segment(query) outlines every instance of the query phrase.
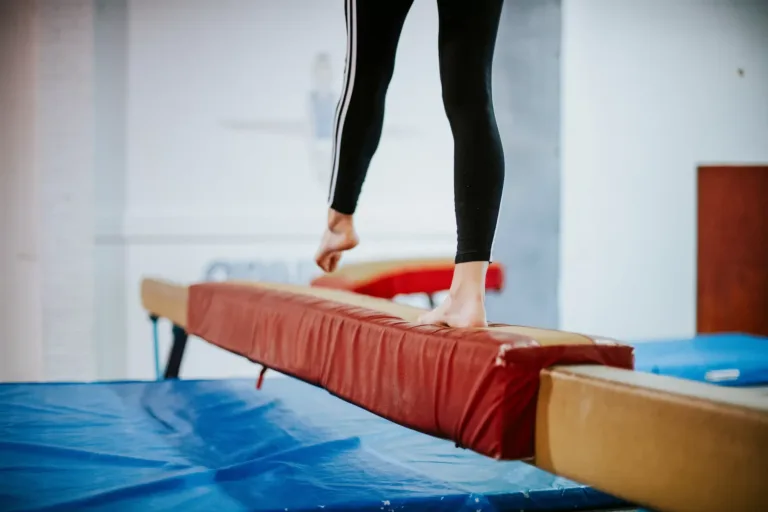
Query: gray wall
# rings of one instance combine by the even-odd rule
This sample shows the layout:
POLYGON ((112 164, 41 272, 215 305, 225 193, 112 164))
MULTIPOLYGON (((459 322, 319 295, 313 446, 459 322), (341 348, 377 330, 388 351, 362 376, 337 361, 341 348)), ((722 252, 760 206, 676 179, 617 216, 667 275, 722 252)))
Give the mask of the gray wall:
POLYGON ((513 0, 505 3, 494 62, 494 103, 504 146, 506 165, 505 186, 493 257, 506 267, 506 285, 502 295, 488 297, 488 318, 493 321, 545 327, 557 327, 559 322, 558 293, 559 273, 560 199, 560 90, 561 0, 513 0))

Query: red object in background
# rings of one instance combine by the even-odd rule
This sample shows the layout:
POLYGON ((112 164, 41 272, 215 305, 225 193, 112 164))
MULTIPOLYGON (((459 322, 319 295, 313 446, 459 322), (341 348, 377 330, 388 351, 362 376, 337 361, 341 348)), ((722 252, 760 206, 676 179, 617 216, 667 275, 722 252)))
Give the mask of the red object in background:
POLYGON ((761 336, 768 336, 768 166, 715 166, 699 168, 698 185, 697 317, 697 329, 698 333, 741 332, 761 336))
MULTIPOLYGON (((432 294, 448 290, 451 284, 454 266, 449 260, 442 264, 431 262, 420 263, 416 262, 403 262, 402 266, 394 266, 384 269, 380 272, 359 272, 355 274, 346 274, 343 267, 337 272, 320 276, 312 281, 312 286, 345 290, 380 298, 391 299, 397 295, 420 294, 432 294)), ((502 265, 498 263, 493 263, 489 266, 486 278, 486 290, 499 291, 504 287, 504 271, 502 265)), ((365 264, 356 267, 362 268, 365 264)))

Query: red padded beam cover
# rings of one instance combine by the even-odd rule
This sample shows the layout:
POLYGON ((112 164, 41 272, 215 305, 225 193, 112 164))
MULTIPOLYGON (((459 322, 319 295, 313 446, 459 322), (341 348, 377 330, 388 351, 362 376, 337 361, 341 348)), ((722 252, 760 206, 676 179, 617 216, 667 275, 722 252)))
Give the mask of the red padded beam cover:
POLYGON ((594 344, 541 346, 530 337, 491 330, 466 330, 417 325, 376 311, 310 296, 245 285, 206 283, 190 286, 188 309, 188 332, 218 346, 275 370, 324 388, 335 395, 392 421, 418 431, 453 441, 458 445, 497 459, 524 459, 534 456, 534 431, 536 404, 541 369, 558 364, 599 364, 631 369, 633 365, 633 348, 616 344, 594 344))
MULTIPOLYGON (((427 265, 423 268, 407 268, 397 269, 378 275, 370 276, 362 280, 351 279, 342 273, 321 275, 312 281, 312 286, 345 290, 375 297, 390 299, 401 294, 435 293, 448 290, 452 282, 453 266, 432 266, 427 265)), ((486 276, 486 289, 497 291, 502 289, 504 284, 504 275, 503 268, 497 264, 491 264, 488 269, 486 276)))

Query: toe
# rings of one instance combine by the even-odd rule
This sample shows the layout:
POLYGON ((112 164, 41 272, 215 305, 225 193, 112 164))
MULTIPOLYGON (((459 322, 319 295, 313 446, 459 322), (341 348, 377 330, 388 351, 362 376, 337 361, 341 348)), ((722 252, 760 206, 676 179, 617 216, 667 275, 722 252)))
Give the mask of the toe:
POLYGON ((327 266, 327 272, 331 272, 335 271, 337 267, 341 257, 341 253, 333 253, 328 257, 327 266))
POLYGON ((317 265, 321 267, 323 266, 323 262, 324 262, 327 256, 327 251, 324 246, 320 246, 317 250, 315 254, 314 259, 317 265))
POLYGON ((329 264, 329 255, 327 254, 322 254, 316 258, 317 265, 325 272, 328 272, 329 264))

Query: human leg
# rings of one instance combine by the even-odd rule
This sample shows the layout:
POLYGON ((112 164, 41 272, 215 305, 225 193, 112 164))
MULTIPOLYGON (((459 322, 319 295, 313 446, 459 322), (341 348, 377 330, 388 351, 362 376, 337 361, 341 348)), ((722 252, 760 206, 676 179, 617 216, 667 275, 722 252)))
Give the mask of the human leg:
POLYGON ((334 129, 334 144, 332 170, 328 196, 329 206, 327 226, 315 258, 318 265, 327 272, 335 270, 343 251, 354 248, 358 242, 353 218, 370 162, 378 146, 382 131, 386 93, 393 74, 397 46, 404 22, 413 0, 346 0, 347 50, 344 85, 337 108, 334 129))
POLYGON ((421 322, 442 324, 458 327, 481 327, 487 325, 484 306, 486 273, 490 260, 500 206, 504 177, 504 156, 493 108, 491 80, 493 56, 503 0, 477 0, 470 2, 459 0, 438 0, 440 68, 444 106, 454 137, 454 186, 457 241, 456 265, 449 295, 443 304, 421 318, 421 322))

